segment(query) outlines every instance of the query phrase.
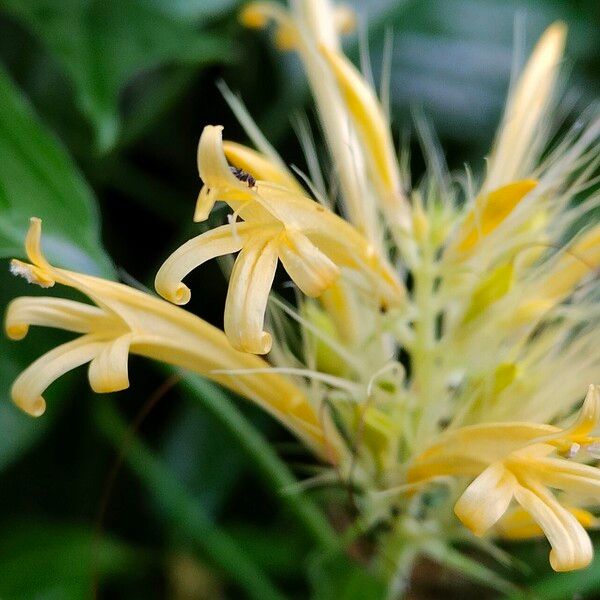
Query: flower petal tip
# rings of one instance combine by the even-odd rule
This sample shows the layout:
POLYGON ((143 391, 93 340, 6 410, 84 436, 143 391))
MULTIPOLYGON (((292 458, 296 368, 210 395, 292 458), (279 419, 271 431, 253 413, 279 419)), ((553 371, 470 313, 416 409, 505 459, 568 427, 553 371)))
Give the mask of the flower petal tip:
POLYGON ((550 551, 549 558, 550 565, 554 571, 559 573, 568 572, 585 569, 589 566, 593 558, 593 551, 590 543, 590 552, 582 555, 575 556, 570 560, 565 562, 558 557, 558 553, 553 550, 550 551))
POLYGON ((28 283, 37 285, 43 288, 50 288, 56 283, 50 276, 41 269, 37 267, 13 258, 9 267, 11 274, 24 278, 28 283))
POLYGON ((241 24, 246 27, 253 29, 261 29, 265 27, 268 21, 268 17, 263 10, 260 9, 260 5, 256 3, 250 3, 241 10, 238 17, 241 24))
POLYGON ((243 352, 260 355, 264 355, 269 353, 272 347, 272 337, 268 332, 263 332, 258 340, 246 340, 241 343, 237 349, 243 352))
POLYGON ((160 296, 172 303, 181 306, 187 304, 191 299, 191 290, 185 284, 181 283, 174 288, 165 286, 157 279, 155 285, 156 289, 160 296))
POLYGON ((13 403, 29 415, 33 417, 41 417, 45 413, 46 409, 46 403, 43 397, 39 396, 33 400, 29 399, 24 399, 17 396, 13 393, 12 397, 13 403))

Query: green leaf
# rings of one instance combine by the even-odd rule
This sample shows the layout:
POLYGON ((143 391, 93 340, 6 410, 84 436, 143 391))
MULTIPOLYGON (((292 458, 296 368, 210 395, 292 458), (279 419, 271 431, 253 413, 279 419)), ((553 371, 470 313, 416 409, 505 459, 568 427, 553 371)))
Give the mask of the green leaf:
POLYGON ((232 436, 252 461, 252 466, 265 484, 275 491, 277 495, 299 522, 303 523, 305 529, 320 548, 330 550, 339 547, 337 535, 323 514, 306 493, 298 490, 289 491, 297 486, 297 480, 264 437, 244 416, 231 399, 229 395, 218 386, 196 375, 177 370, 181 374, 183 387, 190 392, 192 398, 213 414, 232 436))
POLYGON ((367 571, 367 567, 362 567, 355 563, 344 554, 335 554, 320 557, 313 563, 310 575, 313 589, 311 597, 315 600, 382 600, 387 597, 387 587, 385 583, 367 571))
POLYGON ((146 0, 146 4, 153 6, 158 10, 172 17, 184 20, 193 20, 197 21, 201 19, 213 18, 221 16, 240 4, 240 0, 146 0))
POLYGON ((219 512, 241 474, 244 463, 244 456, 234 439, 217 419, 201 407, 187 402, 182 408, 167 431, 163 445, 163 453, 164 459, 169 468, 200 502, 207 514, 214 518, 219 512))
POLYGON ((92 192, 72 161, 58 142, 42 125, 25 99, 11 81, 5 72, 0 69, 0 177, 0 257, 22 256, 24 239, 31 216, 38 216, 44 221, 44 248, 49 259, 64 267, 110 277, 114 273, 108 257, 101 247, 99 237, 99 220, 94 198, 92 192))
POLYGON ((249 596, 258 600, 282 600, 282 596, 273 586, 265 574, 255 563, 252 556, 248 555, 240 549, 232 538, 214 524, 202 506, 156 456, 136 437, 130 436, 125 423, 109 401, 94 404, 94 410, 99 428, 113 446, 124 450, 126 462, 141 480, 160 508, 158 513, 164 522, 183 539, 197 547, 216 565, 241 587, 246 590, 249 596))
POLYGON ((19 0, 4 0, 4 6, 38 36, 57 59, 73 82, 78 106, 95 128, 97 150, 104 151, 111 149, 117 140, 121 126, 121 117, 118 110, 120 91, 134 75, 167 63, 185 63, 202 64, 231 59, 232 48, 227 38, 197 31, 194 22, 180 20, 170 15, 155 2, 139 0, 32 0, 25 2, 19 0))
POLYGON ((32 599, 36 598, 68 600, 88 597, 91 589, 91 576, 94 571, 99 580, 112 575, 123 573, 139 564, 139 559, 132 549, 117 541, 106 537, 95 539, 91 529, 77 525, 29 521, 6 524, 0 528, 0 597, 4 600, 32 599))

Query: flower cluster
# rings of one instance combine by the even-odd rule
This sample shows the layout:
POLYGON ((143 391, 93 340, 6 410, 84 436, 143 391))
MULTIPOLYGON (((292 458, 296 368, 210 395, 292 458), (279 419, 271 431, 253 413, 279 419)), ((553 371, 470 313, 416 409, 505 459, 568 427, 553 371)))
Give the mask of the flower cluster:
MULTIPOLYGON (((557 572, 585 567, 592 559, 592 545, 585 529, 597 525, 592 509, 600 503, 600 470, 595 466, 600 440, 594 433, 600 419, 600 398, 599 309, 600 227, 590 220, 600 198, 593 188, 600 128, 599 117, 580 123, 543 156, 549 137, 549 120, 566 37, 566 25, 557 22, 545 32, 513 88, 481 182, 463 185, 437 162, 417 186, 400 165, 386 114, 372 88, 342 52, 338 35, 352 27, 352 13, 325 0, 297 0, 289 10, 270 2, 251 3, 241 13, 241 22, 254 29, 273 25, 277 47, 297 53, 307 73, 335 177, 331 190, 325 186, 315 149, 305 144, 310 177, 297 178, 261 135, 239 102, 226 94, 256 148, 222 140, 222 126, 205 126, 198 148, 198 167, 202 184, 193 220, 206 221, 218 200, 231 208, 227 223, 205 231, 173 252, 156 274, 155 288, 165 301, 119 284, 51 267, 40 252, 40 221, 33 219, 26 245, 31 264, 13 261, 13 271, 46 288, 57 282, 83 291, 96 306, 52 298, 18 298, 9 307, 5 324, 10 338, 21 339, 31 324, 60 327, 83 335, 38 359, 13 385, 14 402, 35 416, 43 413, 42 391, 62 373, 88 361, 91 387, 99 393, 127 387, 127 354, 136 353, 199 372, 263 406, 289 428, 355 491, 365 528, 384 521, 390 526, 379 533, 380 547, 396 547, 389 541, 410 529, 414 554, 447 505, 474 536, 520 539, 545 534, 551 545, 550 563, 557 572), (186 305, 192 293, 182 280, 207 260, 238 252, 230 277, 222 332, 170 303, 186 305), (278 262, 301 293, 294 308, 270 294, 278 262), (268 363, 255 355, 269 353, 268 363)), ((438 534, 448 544, 468 534, 454 526, 438 534)), ((393 569, 401 569, 405 557, 392 556, 393 569)))

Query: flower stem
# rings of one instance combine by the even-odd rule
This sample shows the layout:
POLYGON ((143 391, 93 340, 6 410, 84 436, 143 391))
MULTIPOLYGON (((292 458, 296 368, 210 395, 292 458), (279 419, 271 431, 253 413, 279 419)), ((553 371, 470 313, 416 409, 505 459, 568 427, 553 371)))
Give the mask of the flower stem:
POLYGON ((434 396, 434 358, 436 315, 434 301, 434 255, 429 241, 424 244, 422 251, 422 261, 419 269, 415 270, 415 288, 414 299, 418 312, 418 319, 415 325, 415 343, 411 359, 411 363, 413 371, 413 388, 418 397, 415 422, 416 428, 416 439, 420 444, 429 432, 432 419, 431 408, 435 407, 434 396))

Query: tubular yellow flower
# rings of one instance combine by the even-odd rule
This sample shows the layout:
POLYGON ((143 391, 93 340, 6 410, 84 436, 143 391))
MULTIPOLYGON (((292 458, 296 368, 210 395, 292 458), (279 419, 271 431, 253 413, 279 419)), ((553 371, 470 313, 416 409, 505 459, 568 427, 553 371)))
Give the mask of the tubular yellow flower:
POLYGON ((377 187, 383 210, 385 210, 391 224, 396 222, 406 229, 410 226, 410 211, 406 201, 400 180, 400 171, 390 130, 382 108, 374 92, 351 62, 342 54, 323 45, 321 50, 335 76, 355 125, 360 134, 373 181, 377 187))
POLYGON ((593 551, 588 535, 575 515, 557 501, 548 488, 563 490, 597 502, 600 500, 600 469, 572 461, 566 458, 581 449, 594 448, 600 438, 589 436, 600 421, 600 386, 590 386, 585 402, 575 423, 566 429, 548 425, 531 423, 491 423, 470 426, 444 433, 433 445, 413 460, 408 473, 408 482, 427 481, 440 476, 460 476, 475 477, 456 503, 455 511, 460 520, 477 535, 481 536, 503 516, 513 499, 528 513, 544 532, 552 547, 550 562, 555 571, 566 571, 586 567, 591 560, 593 551))
POLYGON ((563 22, 557 22, 548 28, 537 44, 510 97, 488 164, 488 173, 483 187, 484 191, 494 190, 515 180, 530 176, 545 142, 547 122, 546 118, 557 80, 560 64, 566 41, 567 27, 563 22))
POLYGON ((129 387, 127 364, 129 353, 140 355, 191 370, 211 379, 260 405, 297 434, 307 445, 324 458, 331 457, 317 414, 302 391, 287 378, 269 371, 269 365, 256 356, 239 352, 232 348, 224 333, 200 319, 158 298, 118 283, 53 267, 45 259, 40 249, 41 221, 33 218, 26 240, 26 250, 31 264, 13 260, 12 270, 32 282, 49 288, 56 283, 75 288, 89 297, 97 306, 58 298, 22 297, 15 300, 8 307, 5 324, 7 335, 14 340, 24 339, 30 325, 55 327, 82 334, 79 338, 55 348, 30 365, 15 381, 11 392, 14 402, 30 415, 39 416, 46 410, 42 393, 56 379, 71 369, 89 362, 89 378, 92 389, 99 393, 118 391, 129 387), (261 372, 228 376, 223 370, 255 369, 261 372))
POLYGON ((204 184, 199 197, 196 215, 206 217, 217 199, 226 201, 241 219, 202 234, 184 244, 167 259, 156 275, 156 289, 163 297, 178 304, 189 302, 190 291, 181 281, 189 272, 211 258, 241 250, 232 272, 225 310, 225 331, 236 349, 260 354, 269 352, 272 340, 264 330, 264 314, 278 259, 282 263, 291 278, 306 295, 316 297, 332 286, 339 276, 342 266, 357 271, 382 306, 397 305, 403 298, 403 288, 390 268, 380 260, 369 243, 351 226, 325 208, 294 190, 266 181, 240 180, 232 171, 225 157, 222 140, 222 127, 206 126, 200 140, 198 154, 199 171, 204 184))
POLYGON ((367 180, 365 150, 360 143, 345 102, 335 78, 320 49, 326 48, 334 52, 340 52, 339 33, 347 31, 352 23, 352 12, 344 7, 336 7, 328 0, 303 0, 294 3, 288 12, 272 2, 251 2, 241 13, 242 24, 263 28, 271 19, 276 25, 275 41, 278 47, 297 51, 305 69, 315 100, 327 143, 330 150, 341 191, 341 201, 350 222, 381 252, 383 248, 375 198, 371 190, 372 184, 367 180))

